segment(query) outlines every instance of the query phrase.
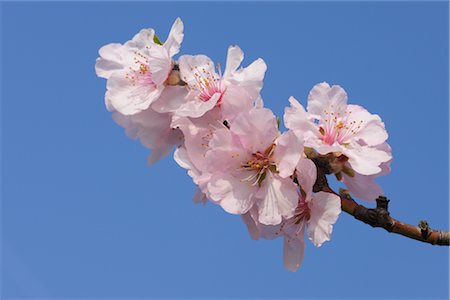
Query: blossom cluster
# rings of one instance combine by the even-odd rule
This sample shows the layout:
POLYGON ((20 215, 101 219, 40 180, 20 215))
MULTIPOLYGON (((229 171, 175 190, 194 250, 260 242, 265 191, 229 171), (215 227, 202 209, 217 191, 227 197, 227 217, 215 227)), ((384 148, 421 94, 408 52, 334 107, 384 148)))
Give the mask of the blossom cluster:
POLYGON ((316 246, 320 246, 331 238, 332 228, 341 211, 340 197, 324 191, 313 192, 317 176, 317 168, 311 157, 327 158, 335 176, 358 198, 371 201, 384 193, 374 179, 390 171, 391 153, 384 124, 378 115, 371 114, 361 106, 347 103, 347 95, 342 87, 324 82, 315 85, 309 93, 306 110, 294 97, 289 98, 290 105, 284 112, 285 132, 280 132, 280 122, 270 109, 264 107, 260 94, 267 66, 261 58, 244 67, 240 66, 245 55, 238 46, 229 46, 224 70, 205 55, 182 55, 175 59, 184 37, 182 20, 176 19, 164 44, 160 41, 153 29, 144 29, 124 44, 112 43, 101 48, 96 63, 96 74, 108 80, 105 102, 115 121, 125 129, 128 136, 140 140, 144 146, 152 149, 148 162, 153 163, 170 153, 175 146, 174 158, 181 167, 186 169, 198 189, 194 196, 194 202, 204 203, 209 201, 220 206, 228 213, 241 215, 253 239, 263 238, 268 239, 284 237, 284 265, 291 271, 296 271, 302 262, 305 246, 305 235, 316 246))

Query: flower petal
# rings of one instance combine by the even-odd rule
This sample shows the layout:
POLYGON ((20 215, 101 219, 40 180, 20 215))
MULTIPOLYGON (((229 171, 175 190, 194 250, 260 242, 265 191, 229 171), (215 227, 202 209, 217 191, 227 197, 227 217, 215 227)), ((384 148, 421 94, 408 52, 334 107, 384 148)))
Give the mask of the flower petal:
POLYGON ((147 50, 149 55, 148 64, 151 74, 152 81, 157 85, 162 85, 167 79, 171 70, 172 66, 172 62, 170 57, 169 57, 167 52, 163 46, 155 44, 147 50))
POLYGON ((160 114, 150 108, 133 115, 124 115, 118 112, 113 113, 113 120, 125 129, 126 135, 132 139, 139 139, 142 144, 146 147, 152 149, 152 152, 148 159, 148 163, 152 164, 168 154, 172 151, 174 145, 179 145, 182 141, 182 135, 180 131, 170 127, 171 116, 168 114, 160 114))
POLYGON ((224 119, 230 122, 238 115, 243 112, 248 111, 252 109, 254 105, 254 99, 250 98, 243 88, 235 85, 229 85, 226 90, 222 96, 221 102, 220 106, 222 113, 224 119))
POLYGON ((381 144, 385 142, 388 137, 384 124, 381 119, 378 115, 369 113, 366 109, 358 105, 348 105, 347 110, 352 112, 348 116, 348 123, 353 121, 361 127, 352 137, 354 141, 361 140, 369 146, 373 146, 381 144))
POLYGON ((257 212, 258 211, 253 208, 241 216, 242 219, 245 224, 246 225, 250 235, 253 240, 258 240, 260 237, 260 232, 258 220, 257 212))
POLYGON ((271 110, 264 108, 257 109, 255 108, 248 112, 244 112, 237 117, 231 125, 230 129, 234 134, 238 135, 243 146, 245 147, 253 153, 259 152, 263 153, 275 140, 279 133, 276 118, 271 110))
POLYGON ((379 196, 384 195, 383 190, 380 185, 375 182, 376 175, 362 175, 358 173, 354 173, 356 174, 352 177, 343 174, 342 182, 347 186, 348 190, 357 198, 364 200, 370 201, 374 201, 379 196))
POLYGON ((294 172, 298 162, 303 154, 303 137, 300 132, 296 132, 289 130, 277 138, 276 142, 276 146, 273 158, 273 160, 276 164, 279 177, 285 178, 291 176, 294 172))
POLYGON ((173 116, 171 127, 178 128, 183 132, 184 138, 184 145, 193 163, 198 169, 205 170, 206 168, 206 161, 205 156, 207 151, 210 150, 209 143, 213 136, 214 133, 217 129, 226 128, 220 121, 220 114, 218 109, 213 109, 200 118, 193 118, 173 116))
POLYGON ((189 100, 188 91, 186 87, 180 86, 166 86, 164 90, 159 98, 152 104, 152 108, 156 111, 160 113, 175 112, 182 106, 186 104, 189 100))
POLYGON ((315 183, 317 176, 317 168, 311 160, 306 158, 299 159, 296 169, 297 179, 300 185, 306 194, 307 194, 306 199, 307 203, 311 200, 311 196, 313 192, 313 187, 315 183))
POLYGON ((239 140, 235 137, 229 129, 225 128, 221 129, 217 129, 214 133, 212 138, 209 143, 210 149, 205 156, 206 169, 212 173, 228 171, 232 172, 236 170, 247 173, 246 170, 241 169, 241 163, 247 161, 251 158, 251 153, 244 148, 240 144, 239 140))
POLYGON ((308 204, 310 208, 310 218, 307 224, 307 230, 308 236, 315 246, 319 247, 326 241, 330 241, 332 230, 332 225, 336 222, 341 210, 341 205, 340 198, 334 194, 323 192, 319 192, 314 195, 313 200, 308 204))
POLYGON ((107 95, 108 99, 106 101, 110 103, 113 108, 124 115, 132 115, 140 112, 148 108, 152 102, 156 100, 162 92, 162 88, 159 88, 151 84, 138 84, 134 85, 127 77, 126 70, 121 70, 123 71, 114 72, 108 80, 107 85, 108 92, 107 95))
POLYGON ((294 97, 289 97, 290 107, 285 108, 284 118, 284 122, 287 128, 293 130, 297 130, 301 132, 304 136, 306 141, 319 135, 319 132, 316 125, 312 121, 310 115, 306 112, 304 108, 294 97))
POLYGON ((345 111, 347 104, 347 95, 344 89, 337 85, 330 86, 327 82, 323 82, 314 86, 310 92, 308 96, 308 112, 316 118, 321 118, 325 117, 325 112, 327 111, 334 112, 340 110, 343 112, 345 111))
POLYGON ((292 217, 298 202, 298 194, 296 184, 289 178, 283 179, 275 175, 271 175, 266 177, 256 196, 258 199, 256 203, 258 208, 259 222, 266 225, 276 225, 281 223, 283 217, 288 218, 292 217))
POLYGON ((224 78, 231 76, 233 72, 237 70, 244 58, 244 54, 242 50, 237 46, 230 46, 228 49, 226 65, 224 73, 224 78))
MULTIPOLYGON (((124 68, 124 60, 123 56, 126 55, 128 51, 124 51, 124 46, 120 44, 116 43, 112 43, 104 46, 98 50, 101 57, 97 58, 95 68, 97 76, 108 79, 112 74, 113 72, 118 71, 124 68)), ((130 55, 132 53, 128 53, 130 55)))
POLYGON ((231 76, 223 77, 228 81, 233 84, 243 87, 249 96, 251 98, 256 100, 258 97, 263 85, 263 81, 264 77, 267 67, 264 61, 259 58, 252 63, 248 66, 244 68, 240 68, 238 71, 232 72, 231 76))
POLYGON ((349 163, 354 170, 362 175, 371 175, 379 173, 381 169, 380 165, 385 162, 389 161, 393 156, 389 152, 374 148, 375 147, 363 146, 353 143, 346 148, 344 146, 342 151, 349 159, 349 163))
POLYGON ((167 39, 164 43, 164 47, 168 53, 170 57, 172 57, 178 53, 182 42, 184 37, 184 25, 180 18, 177 18, 173 24, 170 31, 167 39))
POLYGON ((202 55, 194 55, 196 56, 188 55, 182 55, 179 59, 179 63, 180 73, 181 79, 185 81, 188 84, 192 86, 196 86, 198 82, 197 79, 200 72, 205 73, 209 73, 217 78, 219 78, 215 72, 214 68, 214 64, 208 56, 202 55))
POLYGON ((146 51, 147 47, 149 48, 155 45, 153 38, 155 33, 153 28, 147 28, 147 29, 143 29, 134 36, 132 40, 125 42, 125 46, 132 48, 136 48, 142 50, 142 51, 146 51))
POLYGON ((285 236, 284 241, 283 250, 284 266, 289 270, 293 272, 297 271, 303 261, 306 244, 304 238, 304 229, 302 229, 299 235, 293 237, 289 236, 285 236))
POLYGON ((245 214, 253 205, 255 200, 254 195, 257 189, 246 182, 242 182, 240 179, 233 176, 229 173, 215 173, 207 184, 207 195, 211 200, 217 202, 226 212, 233 214, 245 214))

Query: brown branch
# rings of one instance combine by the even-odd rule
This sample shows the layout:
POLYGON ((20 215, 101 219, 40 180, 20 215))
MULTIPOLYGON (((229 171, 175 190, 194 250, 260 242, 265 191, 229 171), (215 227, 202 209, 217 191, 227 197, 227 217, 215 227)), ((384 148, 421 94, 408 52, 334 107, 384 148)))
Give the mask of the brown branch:
POLYGON ((387 231, 405 236, 409 238, 434 245, 440 245, 449 246, 450 242, 450 232, 443 230, 432 230, 426 221, 420 221, 418 226, 409 225, 389 216, 388 205, 389 200, 385 197, 381 196, 376 199, 377 208, 367 208, 354 201, 347 190, 341 189, 339 195, 329 187, 326 174, 330 174, 330 170, 323 163, 323 161, 313 159, 317 167, 317 180, 313 191, 323 191, 335 194, 340 197, 342 210, 351 215, 356 219, 361 221, 373 227, 378 227, 383 228, 387 231))

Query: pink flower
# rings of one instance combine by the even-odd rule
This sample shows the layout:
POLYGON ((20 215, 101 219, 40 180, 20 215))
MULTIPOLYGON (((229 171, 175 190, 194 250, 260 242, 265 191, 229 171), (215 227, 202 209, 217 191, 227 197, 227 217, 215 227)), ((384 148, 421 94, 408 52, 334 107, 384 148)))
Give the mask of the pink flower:
POLYGON ((378 115, 373 115, 359 105, 347 105, 347 94, 342 88, 336 85, 331 87, 325 82, 313 87, 308 97, 308 113, 297 100, 292 97, 289 99, 291 107, 285 109, 284 120, 287 128, 303 132, 305 139, 305 146, 313 148, 320 154, 335 152, 341 153, 348 157, 351 168, 361 175, 372 175, 381 172, 381 164, 388 161, 392 158, 391 153, 375 147, 385 142, 388 136, 383 123, 378 115))
POLYGON ((235 46, 228 49, 227 63, 223 75, 218 65, 216 73, 214 64, 206 55, 195 55, 197 56, 185 55, 181 56, 179 60, 179 65, 181 77, 186 83, 186 90, 187 94, 180 93, 180 97, 174 97, 166 101, 157 101, 155 104, 155 110, 162 112, 172 112, 176 115, 184 117, 200 117, 215 107, 220 106, 224 119, 229 119, 235 117, 239 112, 250 109, 254 106, 255 100, 259 98, 259 93, 262 87, 266 66, 262 59, 258 59, 246 68, 238 68, 243 59, 243 52, 239 47, 235 46))
POLYGON ((183 23, 178 17, 172 27, 166 42, 162 46, 154 41, 155 33, 153 29, 144 29, 134 36, 132 40, 128 41, 124 44, 109 44, 103 47, 99 51, 100 56, 96 62, 96 71, 97 75, 107 79, 107 92, 105 96, 105 100, 108 110, 113 111, 117 111, 124 115, 133 115, 147 109, 152 103, 158 99, 163 91, 166 87, 166 82, 172 70, 173 64, 172 57, 179 52, 180 45, 183 39, 183 23))
POLYGON ((297 194, 298 203, 294 214, 291 218, 283 220, 282 224, 275 226, 268 226, 261 224, 258 220, 258 213, 253 209, 243 216, 243 218, 253 239, 257 239, 262 236, 267 239, 271 239, 284 236, 284 266, 291 271, 296 271, 300 266, 304 256, 304 251, 306 246, 304 238, 305 230, 309 239, 315 246, 319 247, 326 241, 330 240, 332 231, 332 225, 336 222, 341 210, 340 198, 334 194, 323 192, 313 193, 312 190, 316 177, 317 168, 309 159, 301 159, 298 164, 296 170, 297 178, 302 190, 301 194, 297 194))
POLYGON ((263 224, 272 225, 278 224, 282 221, 282 217, 287 218, 292 216, 297 203, 297 188, 290 176, 294 173, 295 167, 303 152, 303 139, 300 134, 289 131, 280 135, 275 117, 270 110, 262 108, 255 108, 237 116, 228 128, 216 129, 209 143, 210 150, 205 155, 206 173, 210 174, 210 178, 203 192, 213 201, 221 205, 225 211, 235 214, 244 214, 255 205, 259 215, 258 221, 263 224))

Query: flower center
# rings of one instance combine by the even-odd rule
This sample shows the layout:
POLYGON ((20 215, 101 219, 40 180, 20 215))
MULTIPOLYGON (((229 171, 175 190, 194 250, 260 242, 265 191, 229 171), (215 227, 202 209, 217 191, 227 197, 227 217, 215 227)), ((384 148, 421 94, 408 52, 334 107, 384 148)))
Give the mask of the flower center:
POLYGON ((153 81, 151 72, 149 68, 149 58, 140 52, 136 51, 133 59, 134 63, 134 66, 130 67, 128 71, 125 76, 126 79, 130 81, 133 86, 140 85, 150 85, 156 88, 156 84, 153 81))
POLYGON ((273 173, 278 173, 275 163, 271 160, 274 153, 275 148, 276 144, 272 144, 263 152, 265 153, 257 152, 252 154, 252 158, 246 162, 241 164, 241 168, 247 171, 251 171, 253 173, 249 176, 242 180, 245 181, 249 181, 249 182, 253 181, 252 185, 258 184, 260 187, 268 172, 269 171, 273 173))
POLYGON ((295 211, 294 218, 294 223, 297 224, 298 224, 303 221, 308 221, 310 218, 310 209, 307 202, 306 203, 305 197, 301 196, 299 199, 299 201, 295 211))
POLYGON ((326 118, 319 121, 319 131, 321 134, 321 138, 324 143, 331 145, 336 142, 340 144, 345 144, 349 143, 351 139, 359 130, 363 122, 362 120, 357 121, 351 118, 352 111, 338 107, 337 110, 333 109, 333 104, 328 108, 324 112, 326 118))
MULTIPOLYGON (((188 84, 190 90, 196 93, 197 98, 205 102, 210 100, 215 93, 220 93, 220 97, 217 104, 221 104, 220 103, 222 96, 226 89, 222 82, 222 74, 220 68, 218 64, 217 69, 219 73, 218 75, 204 68, 200 69, 196 67, 190 69, 194 72, 195 82, 188 84)), ((186 77, 184 79, 187 83, 186 77)))

